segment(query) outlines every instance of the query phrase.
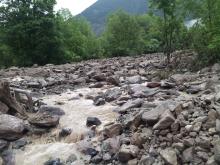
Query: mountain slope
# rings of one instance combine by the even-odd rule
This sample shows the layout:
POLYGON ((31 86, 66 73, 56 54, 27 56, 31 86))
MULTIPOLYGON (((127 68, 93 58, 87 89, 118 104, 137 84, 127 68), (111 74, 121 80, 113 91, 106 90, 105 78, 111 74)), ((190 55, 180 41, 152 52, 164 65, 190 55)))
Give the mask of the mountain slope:
POLYGON ((102 32, 104 29, 105 23, 108 16, 110 14, 117 10, 121 9, 129 13, 134 14, 142 14, 147 12, 148 8, 148 1, 146 0, 98 0, 97 2, 88 8, 79 15, 85 17, 91 24, 95 32, 98 33, 102 32))

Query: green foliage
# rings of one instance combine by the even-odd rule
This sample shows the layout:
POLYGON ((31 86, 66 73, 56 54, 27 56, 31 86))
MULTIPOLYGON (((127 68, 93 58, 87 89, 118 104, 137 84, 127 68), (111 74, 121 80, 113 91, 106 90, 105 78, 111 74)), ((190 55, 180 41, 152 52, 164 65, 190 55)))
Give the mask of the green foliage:
POLYGON ((115 56, 134 55, 140 53, 142 53, 143 49, 143 41, 141 36, 142 32, 142 30, 137 21, 135 17, 128 14, 122 11, 119 11, 109 16, 107 24, 106 30, 103 37, 104 37, 106 41, 104 46, 107 54, 111 56, 115 56))

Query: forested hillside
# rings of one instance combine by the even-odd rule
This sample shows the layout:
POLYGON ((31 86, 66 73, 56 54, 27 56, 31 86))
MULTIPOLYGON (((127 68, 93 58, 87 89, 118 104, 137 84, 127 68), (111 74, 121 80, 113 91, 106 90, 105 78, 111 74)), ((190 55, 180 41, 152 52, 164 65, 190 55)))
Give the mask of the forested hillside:
POLYGON ((90 22, 92 26, 94 31, 98 34, 99 34, 104 31, 105 24, 107 20, 108 15, 120 9, 125 11, 131 14, 143 14, 147 12, 148 10, 148 0, 98 0, 98 1, 83 12, 79 15, 84 17, 90 22))
POLYGON ((43 65, 49 63, 58 64, 97 58, 102 58, 120 56, 127 56, 138 55, 157 52, 164 52, 167 58, 169 64, 171 54, 177 50, 184 50, 189 49, 197 53, 198 57, 194 66, 199 67, 219 61, 220 57, 220 2, 212 0, 203 0, 199 1, 191 0, 153 0, 149 1, 150 8, 147 7, 147 1, 141 0, 128 0, 130 1, 121 0, 113 1, 101 0, 84 12, 91 16, 90 19, 102 20, 107 15, 106 27, 102 34, 97 37, 92 30, 90 23, 85 19, 72 16, 70 11, 64 9, 57 12, 53 11, 57 0, 25 0, 21 1, 15 0, 11 1, 5 0, 1 0, 2 5, 0 8, 0 67, 19 66, 30 66, 34 64, 43 65), (191 17, 196 18, 196 22, 192 27, 188 28, 184 25, 184 20, 191 17), (143 14, 149 10, 156 11, 163 14, 158 15, 153 13, 143 14), (112 13, 112 9, 121 7, 125 10, 118 10, 112 13), (139 13, 137 16, 129 13, 139 13))

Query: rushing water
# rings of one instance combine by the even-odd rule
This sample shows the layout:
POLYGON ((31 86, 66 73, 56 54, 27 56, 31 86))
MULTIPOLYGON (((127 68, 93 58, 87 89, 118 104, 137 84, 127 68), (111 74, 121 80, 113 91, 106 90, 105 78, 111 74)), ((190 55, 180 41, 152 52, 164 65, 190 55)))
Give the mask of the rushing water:
POLYGON ((48 137, 49 135, 45 135, 41 137, 31 137, 32 143, 26 146, 24 151, 20 150, 15 150, 16 156, 16 165, 42 165, 43 163, 51 158, 54 159, 59 158, 64 161, 68 158, 68 156, 74 153, 78 157, 78 161, 74 162, 77 164, 84 164, 79 160, 80 154, 77 150, 75 142, 76 142, 82 139, 82 135, 89 131, 86 125, 86 121, 87 117, 97 117, 101 120, 102 124, 98 129, 102 129, 103 126, 108 123, 113 121, 117 118, 117 114, 112 111, 115 107, 109 104, 106 104, 102 106, 94 106, 92 100, 88 100, 83 97, 79 97, 79 94, 82 94, 84 96, 89 93, 94 93, 102 91, 97 89, 82 88, 74 91, 70 91, 59 95, 46 96, 42 98, 45 103, 52 106, 56 106, 61 108, 65 111, 65 115, 61 117, 59 125, 56 129, 52 130, 51 135, 59 129, 68 128, 72 129, 72 133, 70 136, 63 140, 48 141, 48 137))

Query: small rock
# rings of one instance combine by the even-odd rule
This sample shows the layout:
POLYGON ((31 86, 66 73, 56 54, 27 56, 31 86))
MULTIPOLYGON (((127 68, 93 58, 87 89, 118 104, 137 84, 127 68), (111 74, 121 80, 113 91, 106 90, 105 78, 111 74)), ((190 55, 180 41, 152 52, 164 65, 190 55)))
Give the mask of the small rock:
POLYGON ((161 118, 158 122, 158 123, 154 125, 153 129, 156 130, 166 129, 170 127, 175 120, 174 116, 172 114, 169 110, 165 111, 161 116, 161 118))
POLYGON ((8 142, 4 140, 1 140, 0 138, 0 152, 8 146, 8 142))
POLYGON ((105 127, 104 132, 105 135, 110 138, 120 135, 122 131, 122 125, 118 123, 119 124, 115 124, 111 125, 105 127))
POLYGON ((49 160, 44 163, 44 165, 64 165, 59 158, 57 159, 49 160))
POLYGON ((124 143, 121 147, 121 149, 120 149, 118 154, 118 158, 120 162, 125 163, 134 158, 136 158, 139 152, 139 150, 137 146, 131 145, 126 145, 124 143))
POLYGON ((177 158, 176 151, 175 150, 171 148, 167 148, 167 149, 161 151, 160 154, 161 156, 165 161, 168 165, 177 165, 178 163, 177 162, 177 158))
POLYGON ((214 148, 214 158, 217 163, 220 163, 220 140, 219 140, 215 143, 214 148))
POLYGON ((182 161, 185 163, 189 163, 193 161, 194 157, 194 151, 193 147, 191 147, 183 151, 182 156, 182 161))
POLYGON ((7 105, 6 105, 0 101, 0 114, 6 114, 7 113, 9 109, 7 105))

